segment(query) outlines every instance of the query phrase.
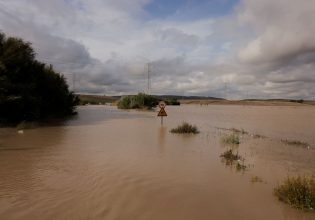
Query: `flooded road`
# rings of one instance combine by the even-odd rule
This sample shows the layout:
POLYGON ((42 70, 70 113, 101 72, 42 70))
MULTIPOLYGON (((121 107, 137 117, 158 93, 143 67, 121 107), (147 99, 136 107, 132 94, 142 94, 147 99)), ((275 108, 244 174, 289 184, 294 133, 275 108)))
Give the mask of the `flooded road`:
POLYGON ((129 111, 121 111, 109 106, 93 106, 79 107, 79 116, 62 124, 26 129, 23 134, 18 134, 16 129, 0 128, 0 219, 95 219, 118 220, 153 220, 264 219, 295 219, 308 220, 315 219, 315 213, 296 210, 280 202, 273 194, 274 187, 288 176, 301 175, 315 175, 315 107, 217 106, 184 105, 176 107, 166 107, 169 116, 164 120, 164 126, 160 126, 160 120, 156 116, 157 112, 129 111), (237 148, 239 154, 243 156, 248 169, 239 172, 221 161, 220 154, 230 147, 221 142, 222 135, 230 133, 229 128, 243 129, 249 134, 241 134, 241 143, 237 148), (201 132, 197 135, 173 135, 168 131, 183 121, 197 125, 201 132), (302 141, 310 144, 308 148, 284 144, 281 139, 302 141), (254 176, 260 177, 262 182, 251 181, 254 176), (265 137, 259 139, 257 135, 265 137))

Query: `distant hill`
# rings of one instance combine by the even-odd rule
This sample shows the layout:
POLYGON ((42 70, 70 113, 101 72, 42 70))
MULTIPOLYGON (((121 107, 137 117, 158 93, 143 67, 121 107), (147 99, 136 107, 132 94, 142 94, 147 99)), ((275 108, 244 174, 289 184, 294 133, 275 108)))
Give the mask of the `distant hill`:
POLYGON ((187 96, 171 95, 158 95, 160 96, 156 96, 162 99, 170 99, 174 98, 180 100, 225 100, 221 98, 212 97, 202 96, 187 96))

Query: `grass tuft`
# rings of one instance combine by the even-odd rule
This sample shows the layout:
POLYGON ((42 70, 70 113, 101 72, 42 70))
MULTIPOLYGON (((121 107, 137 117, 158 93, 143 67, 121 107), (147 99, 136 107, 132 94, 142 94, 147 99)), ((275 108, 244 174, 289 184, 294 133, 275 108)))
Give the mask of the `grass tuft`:
POLYGON ((195 125, 192 125, 186 122, 183 122, 182 124, 175 128, 171 129, 171 131, 169 132, 173 133, 190 134, 195 134, 199 133, 199 131, 195 125))
POLYGON ((234 134, 224 135, 226 136, 222 137, 222 141, 227 144, 233 144, 237 145, 240 144, 240 139, 238 134, 232 133, 234 134))
POLYGON ((276 187, 274 191, 275 195, 279 198, 279 200, 291 205, 292 206, 299 209, 306 209, 311 210, 315 209, 315 181, 313 177, 303 177, 299 176, 297 177, 289 177, 283 184, 276 187))

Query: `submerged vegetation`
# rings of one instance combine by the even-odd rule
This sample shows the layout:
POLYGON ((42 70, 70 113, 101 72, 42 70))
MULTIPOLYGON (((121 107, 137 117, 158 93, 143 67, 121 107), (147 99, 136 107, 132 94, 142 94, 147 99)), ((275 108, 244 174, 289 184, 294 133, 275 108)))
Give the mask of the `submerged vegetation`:
POLYGON ((227 144, 233 144, 237 145, 240 144, 240 139, 238 134, 234 133, 232 134, 226 135, 223 137, 222 138, 222 142, 226 143, 227 144))
POLYGON ((308 146, 309 148, 309 144, 305 142, 294 140, 282 140, 280 141, 288 145, 293 145, 307 148, 308 146))
POLYGON ((247 167, 244 163, 244 161, 243 159, 241 164, 239 161, 237 161, 236 166, 236 170, 239 171, 243 171, 247 169, 247 167))
POLYGON ((199 132, 198 128, 194 125, 192 125, 186 122, 183 122, 182 124, 175 128, 171 129, 171 131, 169 132, 173 133, 190 134, 195 134, 199 133, 199 132))
POLYGON ((140 93, 136 95, 124 96, 118 101, 117 106, 120 109, 150 109, 157 106, 159 100, 154 96, 149 95, 142 93, 140 93))
POLYGON ((231 129, 226 129, 231 131, 232 131, 232 132, 244 135, 244 134, 248 134, 248 132, 243 129, 229 128, 231 129))
POLYGON ((253 134, 252 137, 256 139, 260 139, 267 138, 265 136, 258 134, 253 134))
POLYGON ((75 113, 75 107, 79 101, 77 97, 70 91, 64 77, 60 74, 54 71, 53 67, 44 64, 35 60, 35 53, 31 45, 18 38, 7 37, 0 31, 0 123, 16 123, 22 121, 35 121, 50 118, 64 117, 75 113))
POLYGON ((238 155, 238 153, 236 154, 233 153, 232 149, 230 149, 224 152, 224 153, 219 156, 222 157, 228 161, 232 162, 231 163, 233 162, 241 159, 241 156, 238 155))
POLYGON ((291 177, 286 180, 283 184, 278 186, 274 191, 275 195, 279 198, 279 200, 291 205, 292 206, 299 209, 305 209, 314 210, 315 208, 315 181, 313 177, 303 177, 300 176, 296 177, 291 177))
POLYGON ((236 171, 244 171, 248 168, 247 167, 244 163, 244 159, 237 153, 235 154, 232 149, 229 149, 219 156, 222 158, 222 162, 223 162, 228 166, 235 167, 236 171))
POLYGON ((254 183, 262 183, 263 181, 263 179, 257 176, 252 176, 251 178, 251 182, 254 183))

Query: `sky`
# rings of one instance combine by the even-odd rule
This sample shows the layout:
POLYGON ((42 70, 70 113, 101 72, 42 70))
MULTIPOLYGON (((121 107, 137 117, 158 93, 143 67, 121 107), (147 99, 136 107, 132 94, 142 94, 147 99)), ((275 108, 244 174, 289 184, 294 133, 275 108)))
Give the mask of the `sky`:
POLYGON ((232 99, 260 98, 267 99, 279 98, 300 99, 315 99, 315 0, 309 0, 192 0, 44 0, 0 0, 0 30, 8 36, 18 37, 32 43, 37 59, 48 64, 52 64, 57 71, 65 75, 71 89, 78 93, 109 95, 120 95, 144 92, 160 95, 164 94, 198 96, 211 96, 232 99), (150 86, 148 91, 147 84, 148 63, 150 63, 150 86))

